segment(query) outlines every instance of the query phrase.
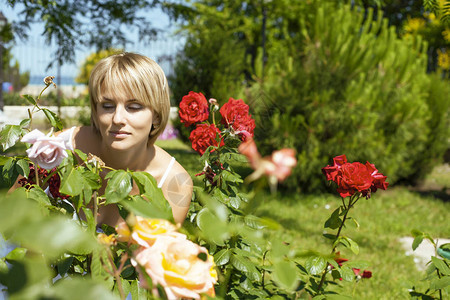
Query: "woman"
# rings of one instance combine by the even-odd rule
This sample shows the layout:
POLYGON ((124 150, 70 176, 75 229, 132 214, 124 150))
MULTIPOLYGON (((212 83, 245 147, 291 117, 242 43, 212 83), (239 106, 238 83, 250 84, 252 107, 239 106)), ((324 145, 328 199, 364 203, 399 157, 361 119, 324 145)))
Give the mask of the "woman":
MULTIPOLYGON (((165 151, 154 144, 156 139, 163 131, 168 121, 170 109, 170 104, 168 83, 163 71, 157 63, 147 57, 133 53, 121 53, 101 60, 92 71, 89 82, 89 89, 91 108, 91 126, 84 126, 75 128, 73 134, 73 147, 87 153, 91 153, 101 158, 106 165, 112 168, 147 172, 155 178, 172 208, 174 218, 177 223, 182 223, 188 211, 193 189, 192 181, 186 170, 165 151)), ((98 218, 100 224, 105 223, 114 227, 121 219, 116 205, 100 206, 98 218)), ((131 193, 138 193, 138 187, 134 186, 131 193)))

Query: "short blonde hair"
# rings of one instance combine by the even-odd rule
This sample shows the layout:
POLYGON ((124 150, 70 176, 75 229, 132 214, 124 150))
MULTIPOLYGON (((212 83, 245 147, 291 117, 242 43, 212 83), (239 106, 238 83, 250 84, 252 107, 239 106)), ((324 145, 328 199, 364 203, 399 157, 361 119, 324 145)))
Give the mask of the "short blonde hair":
POLYGON ((167 79, 161 67, 153 60, 137 53, 124 53, 116 54, 103 59, 96 64, 91 73, 89 81, 89 90, 91 109, 91 120, 94 127, 98 132, 97 121, 97 104, 101 99, 102 89, 113 90, 118 88, 122 88, 134 98, 140 101, 145 105, 151 108, 155 119, 159 121, 157 124, 152 124, 152 128, 149 137, 149 143, 154 143, 159 135, 163 132, 168 122, 170 111, 170 102, 169 89, 167 79))

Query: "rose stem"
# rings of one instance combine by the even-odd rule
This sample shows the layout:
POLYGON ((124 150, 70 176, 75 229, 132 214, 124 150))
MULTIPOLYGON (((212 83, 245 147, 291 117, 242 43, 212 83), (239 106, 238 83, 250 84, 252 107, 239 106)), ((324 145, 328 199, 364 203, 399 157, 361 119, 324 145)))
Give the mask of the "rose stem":
MULTIPOLYGON (((342 200, 343 202, 344 209, 346 209, 346 211, 344 215, 343 220, 339 228, 335 238, 335 242, 338 239, 345 222, 349 211, 352 207, 352 205, 359 199, 358 197, 354 203, 352 203, 353 196, 351 196, 349 202, 348 209, 345 208, 345 204, 344 199, 342 200)), ((318 295, 322 287, 326 277, 327 271, 328 266, 327 265, 322 273, 322 275, 321 280, 318 287, 316 295, 318 295)), ((331 252, 332 255, 334 253, 337 246, 337 243, 333 248, 331 252)))

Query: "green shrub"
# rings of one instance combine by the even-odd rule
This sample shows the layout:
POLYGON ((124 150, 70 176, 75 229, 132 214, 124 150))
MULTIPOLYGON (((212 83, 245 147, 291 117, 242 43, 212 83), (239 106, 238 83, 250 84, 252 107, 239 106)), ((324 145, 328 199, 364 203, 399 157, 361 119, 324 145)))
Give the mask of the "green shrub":
POLYGON ((350 161, 370 161, 386 174, 391 184, 404 180, 412 182, 421 178, 441 159, 448 144, 449 86, 434 75, 426 75, 426 46, 419 40, 402 40, 398 38, 393 27, 387 26, 387 20, 379 18, 373 22, 371 13, 365 18, 364 14, 347 6, 321 4, 298 20, 299 30, 270 49, 269 60, 263 81, 256 82, 248 91, 248 98, 257 113, 256 140, 263 152, 269 153, 273 148, 294 147, 298 150, 299 165, 285 184, 294 189, 313 190, 324 187, 324 181, 319 169, 330 163, 329 158, 345 153, 350 161))

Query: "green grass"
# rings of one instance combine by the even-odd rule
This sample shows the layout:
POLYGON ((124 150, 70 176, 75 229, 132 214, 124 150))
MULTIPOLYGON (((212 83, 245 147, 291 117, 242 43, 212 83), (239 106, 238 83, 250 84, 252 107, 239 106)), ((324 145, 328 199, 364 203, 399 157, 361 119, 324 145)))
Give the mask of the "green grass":
MULTIPOLYGON (((427 182, 432 181, 431 188, 436 188, 436 181, 442 189, 428 191, 422 187, 419 191, 413 191, 404 187, 391 187, 386 191, 380 190, 369 200, 362 199, 350 213, 359 223, 359 228, 350 224, 343 230, 343 234, 355 240, 360 245, 360 252, 358 256, 345 249, 341 249, 342 256, 352 260, 364 260, 369 262, 373 277, 357 283, 355 299, 409 299, 408 289, 413 285, 426 288, 426 283, 419 281, 424 277, 424 273, 416 268, 413 257, 406 255, 398 240, 400 237, 411 236, 411 230, 416 229, 426 232, 437 238, 450 238, 450 207, 449 196, 444 189, 450 187, 450 175, 447 168, 440 167, 427 177, 427 182)), ((291 194, 281 191, 275 196, 267 192, 258 198, 259 206, 256 211, 257 216, 268 217, 279 222, 283 228, 273 234, 289 244, 294 249, 308 250, 312 249, 325 253, 331 250, 329 243, 322 236, 324 231, 323 224, 334 209, 338 207, 341 201, 337 195, 329 194, 308 195, 304 194, 291 194)), ((189 147, 176 140, 174 141, 163 141, 160 145, 170 153, 193 175, 201 171, 202 167, 199 163, 197 154, 191 151, 189 147)), ((353 283, 340 282, 345 293, 351 295, 354 287, 353 283)), ((241 175, 251 172, 248 168, 239 166, 241 175)), ((195 185, 201 184, 199 180, 194 178, 195 185)))
MULTIPOLYGON (((360 224, 359 229, 351 225, 344 229, 343 234, 355 240, 360 245, 360 252, 357 256, 346 250, 341 250, 342 256, 352 260, 364 260, 369 262, 373 277, 357 283, 355 299, 409 299, 408 289, 413 284, 425 287, 425 283, 419 281, 424 277, 424 273, 416 269, 412 256, 406 256, 398 241, 399 237, 410 236, 411 229, 418 229, 440 238, 450 238, 450 203, 447 190, 450 186, 450 176, 448 167, 438 167, 427 179, 421 189, 413 191, 404 187, 393 187, 386 191, 380 190, 370 200, 361 200, 350 213, 360 224), (427 191, 426 186, 427 181, 434 191, 427 191)), ((281 191, 275 196, 267 192, 258 198, 259 206, 256 211, 257 215, 271 218, 279 222, 283 228, 273 234, 289 244, 294 249, 308 250, 313 249, 327 254, 330 250, 330 245, 322 236, 324 230, 323 225, 331 213, 340 203, 340 198, 332 194, 320 194, 316 195, 294 194, 281 191)), ((194 175, 202 171, 203 167, 199 161, 199 155, 178 139, 168 141, 157 141, 157 145, 165 149, 183 165, 192 177, 195 185, 201 186, 202 182, 194 175)), ((237 164, 235 168, 241 176, 246 177, 251 171, 248 167, 237 164)), ((352 294, 353 283, 341 283, 346 294, 352 294)), ((11 152, 22 152, 24 149, 15 149, 11 152)))

